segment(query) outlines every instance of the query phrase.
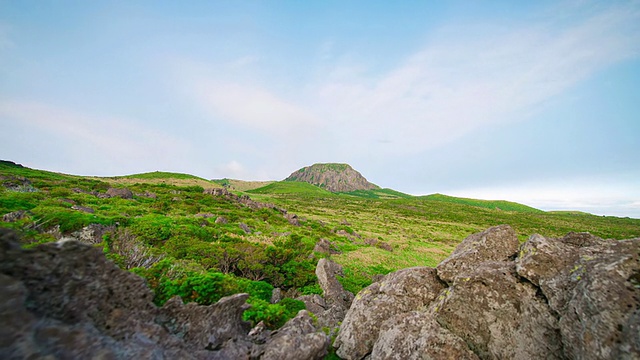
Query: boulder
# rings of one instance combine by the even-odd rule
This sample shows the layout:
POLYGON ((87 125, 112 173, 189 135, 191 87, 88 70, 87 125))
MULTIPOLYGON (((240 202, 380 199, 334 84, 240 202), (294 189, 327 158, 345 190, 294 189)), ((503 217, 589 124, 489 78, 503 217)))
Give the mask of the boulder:
POLYGON ((402 270, 386 275, 382 280, 373 284, 359 292, 345 317, 334 345, 337 349, 337 354, 344 359, 361 359, 371 352, 377 340, 380 327, 384 321, 395 315, 416 310, 429 305, 438 295, 445 286, 437 277, 434 269, 426 267, 417 267, 402 270))
POLYGON ((400 360, 448 359, 475 360, 479 359, 467 346, 463 340, 439 325, 430 315, 420 311, 397 314, 386 321, 380 327, 378 338, 371 353, 371 359, 400 360))
POLYGON ((216 224, 227 224, 228 222, 227 218, 223 216, 218 216, 215 221, 216 224))
POLYGON ((247 234, 251 234, 252 230, 251 229, 247 224, 243 223, 239 223, 239 227, 247 234))
POLYGON ((462 339, 479 358, 501 359, 563 359, 562 345, 557 319, 546 303, 545 299, 537 296, 537 288, 529 283, 519 281, 516 274, 514 262, 486 262, 479 265, 474 272, 468 272, 456 278, 450 288, 446 289, 436 302, 432 306, 434 310, 434 317, 441 326, 462 339))
POLYGON ((0 227, 0 337, 0 359, 46 358, 78 359, 93 358, 118 359, 242 359, 257 358, 263 354, 264 358, 307 359, 320 359, 327 353, 328 338, 323 332, 316 332, 310 316, 303 311, 277 332, 257 331, 250 336, 248 323, 242 321, 242 313, 248 306, 245 301, 249 294, 238 294, 223 298, 217 303, 207 306, 201 306, 194 303, 184 304, 179 297, 172 298, 160 309, 152 303, 153 293, 147 288, 144 280, 136 275, 122 270, 106 259, 100 249, 74 241, 43 244, 27 250, 21 248, 14 233, 0 227))
POLYGON ((115 231, 115 226, 107 226, 100 224, 90 224, 84 227, 80 230, 71 233, 69 236, 83 243, 92 245, 101 243, 103 241, 103 237, 106 233, 115 231))
POLYGON ((93 208, 77 205, 73 205, 71 208, 71 209, 88 213, 95 213, 95 211, 93 208))
POLYGON ((559 326, 565 353, 569 358, 632 358, 640 354, 639 318, 640 298, 640 239, 617 241, 606 241, 586 233, 571 233, 560 239, 548 239, 535 234, 522 246, 516 261, 518 274, 539 286, 542 293, 548 300, 549 305, 560 317, 559 326))
POLYGON ((133 199, 133 194, 129 189, 125 188, 110 188, 106 191, 106 195, 109 197, 119 197, 123 199, 133 199))
POLYGON ((313 251, 316 252, 330 255, 333 254, 339 254, 340 252, 331 242, 324 238, 320 238, 319 240, 314 247, 313 251))
POLYGON ((346 292, 338 280, 336 276, 344 276, 342 266, 330 260, 324 258, 319 260, 316 269, 316 275, 320 286, 323 291, 323 295, 325 302, 329 305, 335 304, 348 309, 354 296, 350 293, 346 292))
POLYGON ((519 244, 515 231, 509 225, 499 225, 488 229, 482 232, 471 235, 462 241, 448 258, 441 262, 437 267, 438 276, 448 284, 451 284, 456 276, 469 272, 473 272, 480 263, 487 261, 507 261, 517 253, 519 244))
POLYGON ((275 360, 322 359, 327 355, 327 351, 329 344, 329 339, 327 335, 322 332, 317 332, 313 323, 313 320, 306 310, 301 310, 296 317, 290 320, 280 329, 273 334, 271 340, 265 347, 264 352, 260 358, 264 360, 275 360))
POLYGON ((19 210, 17 211, 11 212, 4 215, 3 214, 2 221, 5 222, 14 222, 23 219, 28 216, 27 212, 23 210, 19 210))

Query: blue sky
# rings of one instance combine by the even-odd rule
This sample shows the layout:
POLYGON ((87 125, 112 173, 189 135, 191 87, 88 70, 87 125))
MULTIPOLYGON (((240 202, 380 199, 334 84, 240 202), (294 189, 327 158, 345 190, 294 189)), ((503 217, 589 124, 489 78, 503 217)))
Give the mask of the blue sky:
POLYGON ((110 176, 159 170, 189 173, 206 178, 238 178, 248 180, 279 180, 298 168, 318 162, 348 162, 375 184, 414 194, 444 193, 452 195, 517 201, 547 210, 571 209, 609 215, 640 217, 640 2, 636 1, 363 1, 201 1, 182 2, 168 1, 0 1, 0 157, 32 167, 74 174, 110 176))

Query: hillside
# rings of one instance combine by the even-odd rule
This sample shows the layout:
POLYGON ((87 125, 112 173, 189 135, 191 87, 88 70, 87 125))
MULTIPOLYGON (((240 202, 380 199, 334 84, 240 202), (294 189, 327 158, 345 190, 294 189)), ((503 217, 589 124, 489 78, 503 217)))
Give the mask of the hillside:
POLYGON ((305 182, 322 188, 332 192, 349 192, 361 190, 369 190, 378 189, 378 186, 367 181, 362 175, 347 164, 328 163, 326 164, 316 164, 302 168, 292 173, 285 181, 292 181, 305 182))
POLYGON ((345 276, 339 279, 346 289, 355 293, 371 283, 374 275, 414 266, 434 266, 446 258, 466 236, 499 224, 510 224, 520 242, 535 233, 548 237, 561 237, 570 232, 586 231, 603 238, 622 239, 640 237, 640 220, 575 213, 549 213, 508 202, 487 202, 441 196, 414 197, 387 189, 358 190, 347 193, 333 193, 324 188, 298 181, 281 181, 244 192, 230 191, 221 184, 184 174, 153 173, 111 178, 84 177, 32 169, 0 161, 0 227, 14 229, 21 234, 24 246, 29 248, 66 238, 74 238, 98 247, 120 267, 131 270, 146 278, 155 292, 155 302, 161 304, 177 293, 186 300, 204 303, 235 291, 252 292, 251 302, 256 310, 247 314, 253 322, 271 314, 282 314, 268 320, 269 326, 277 326, 295 311, 269 308, 267 294, 276 286, 292 296, 321 293, 314 271, 319 258, 327 257, 344 267, 345 276), (224 293, 208 290, 204 284, 219 284, 224 293))

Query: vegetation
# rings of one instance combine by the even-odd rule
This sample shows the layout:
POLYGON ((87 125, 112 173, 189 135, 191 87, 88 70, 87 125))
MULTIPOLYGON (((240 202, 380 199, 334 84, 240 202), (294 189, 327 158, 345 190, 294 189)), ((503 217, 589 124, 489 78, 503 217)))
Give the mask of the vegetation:
POLYGON ((35 246, 43 242, 55 241, 55 233, 70 235, 90 224, 109 226, 99 246, 115 263, 144 277, 155 292, 155 302, 160 305, 177 294, 187 301, 209 304, 236 292, 246 292, 253 307, 245 313, 245 319, 255 322, 264 321, 269 326, 277 328, 304 306, 293 298, 301 294, 320 293, 314 271, 318 258, 330 255, 312 252, 319 238, 327 239, 340 253, 329 256, 345 267, 344 287, 354 293, 371 283, 372 276, 411 266, 434 266, 449 255, 460 241, 469 235, 495 225, 506 223, 514 227, 521 241, 534 233, 555 237, 574 231, 587 231, 604 238, 624 239, 640 236, 640 219, 605 217, 575 212, 544 212, 524 205, 502 201, 484 201, 437 195, 415 197, 388 189, 378 189, 336 194, 303 182, 275 182, 235 194, 246 195, 265 206, 247 206, 239 197, 205 194, 205 189, 242 183, 227 179, 210 181, 190 175, 158 172, 111 178, 89 178, 30 169, 7 162, 0 162, 0 215, 23 210, 25 214, 14 221, 0 221, 0 226, 16 229, 24 235, 24 246, 35 246), (125 187, 134 193, 133 199, 106 196, 110 187, 125 187), (269 304, 273 287, 280 288, 290 297, 277 304, 269 304), (282 209, 297 216, 297 224, 286 217, 282 209))

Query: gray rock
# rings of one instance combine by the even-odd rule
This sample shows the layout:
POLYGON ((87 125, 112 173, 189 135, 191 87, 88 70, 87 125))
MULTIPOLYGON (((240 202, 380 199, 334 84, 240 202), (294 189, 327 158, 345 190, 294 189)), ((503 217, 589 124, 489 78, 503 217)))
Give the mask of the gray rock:
POLYGON ((129 189, 125 188, 110 188, 106 191, 106 195, 109 197, 119 197, 123 199, 133 199, 133 194, 129 189))
POLYGON ((516 262, 519 275, 538 285, 549 302, 550 307, 559 314, 559 326, 566 356, 572 358, 608 358, 625 359, 640 358, 640 337, 638 333, 640 298, 640 239, 617 241, 605 241, 589 234, 581 233, 572 233, 560 239, 547 239, 538 235, 532 236, 522 247, 516 262))
POLYGON ((475 360, 479 359, 467 346, 463 340, 440 326, 429 313, 420 311, 402 313, 392 317, 381 325, 378 337, 371 354, 371 359, 382 360, 411 360, 434 359, 456 359, 475 360))
POLYGON ((316 269, 316 275, 320 286, 323 291, 323 296, 327 305, 331 305, 335 304, 341 307, 348 309, 351 304, 352 298, 352 294, 346 292, 338 280, 336 276, 344 276, 342 266, 330 260, 324 258, 319 260, 316 269))
POLYGON ((445 286, 437 277, 435 269, 424 267, 417 267, 398 271, 387 275, 379 282, 374 283, 358 293, 342 324, 334 345, 338 349, 336 353, 342 358, 351 360, 361 359, 371 352, 378 337, 380 327, 384 321, 395 315, 412 311, 428 306, 438 295, 445 286))
POLYGON ((272 295, 270 301, 270 303, 274 304, 280 302, 282 299, 282 292, 280 288, 274 288, 272 291, 272 295))
POLYGON ((216 224, 227 224, 228 222, 228 220, 223 216, 218 216, 215 221, 216 224))
POLYGON ((11 231, 0 229, 0 334, 0 359, 45 358, 79 359, 92 358, 119 359, 242 359, 257 358, 262 354, 268 358, 320 359, 327 353, 328 339, 325 334, 316 332, 311 317, 304 311, 277 332, 264 331, 250 336, 248 323, 242 321, 242 313, 248 306, 245 302, 247 294, 231 295, 210 306, 201 306, 194 303, 185 304, 177 297, 172 298, 160 309, 151 302, 153 295, 142 278, 118 268, 105 258, 101 250, 75 241, 43 244, 28 250, 22 249, 11 231))
POLYGON ((239 223, 239 227, 247 234, 251 234, 252 230, 251 229, 247 224, 243 223, 239 223))
POLYGON ((261 359, 266 360, 308 360, 323 359, 327 353, 329 342, 328 336, 322 332, 316 332, 313 320, 307 311, 301 310, 296 317, 290 320, 280 329, 274 333, 270 342, 265 345, 265 349, 261 359))
POLYGON ((304 295, 296 298, 296 299, 304 302, 307 310, 314 314, 314 315, 318 315, 323 313, 327 310, 327 306, 325 301, 320 295, 315 294, 311 295, 304 295))
POLYGON ((23 219, 28 216, 27 212, 23 210, 19 210, 17 211, 11 212, 4 215, 3 214, 2 221, 5 222, 14 222, 23 219))
POLYGON ((486 262, 479 265, 473 273, 467 272, 456 278, 452 286, 444 291, 437 301, 432 305, 435 318, 440 325, 465 341, 472 351, 481 358, 502 359, 560 359, 564 358, 557 320, 544 299, 537 296, 537 288, 529 283, 519 281, 515 272, 514 262, 486 262))
POLYGON ((314 247, 313 251, 316 252, 326 254, 339 254, 340 252, 331 242, 324 238, 320 238, 319 240, 314 247))
POLYGON ((100 224, 91 224, 78 231, 73 232, 70 234, 70 237, 74 238, 81 242, 92 245, 101 243, 103 241, 103 237, 106 233, 115 231, 115 226, 107 226, 100 224))
POLYGON ((71 209, 88 213, 95 213, 95 211, 93 208, 77 205, 73 205, 71 208, 71 209))
POLYGON ((515 232, 509 225, 500 225, 488 229, 482 232, 471 235, 465 239, 459 244, 451 255, 437 266, 438 277, 450 285, 456 276, 469 272, 473 272, 480 263, 487 261, 506 261, 517 253, 519 243, 515 232))

